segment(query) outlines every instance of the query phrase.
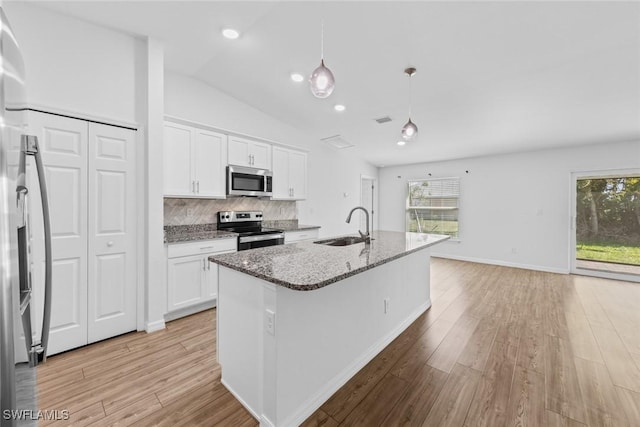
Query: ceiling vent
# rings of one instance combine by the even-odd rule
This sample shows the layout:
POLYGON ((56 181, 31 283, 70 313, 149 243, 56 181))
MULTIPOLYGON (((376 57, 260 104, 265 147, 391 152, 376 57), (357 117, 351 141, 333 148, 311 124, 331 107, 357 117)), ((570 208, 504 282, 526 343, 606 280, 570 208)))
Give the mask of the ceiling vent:
POLYGON ((323 138, 320 140, 327 143, 335 148, 340 149, 349 148, 355 146, 342 138, 341 135, 335 135, 329 137, 323 138))
POLYGON ((392 121, 392 120, 389 116, 385 116, 383 117, 379 117, 381 118, 374 119, 377 123, 381 124, 386 123, 392 121))

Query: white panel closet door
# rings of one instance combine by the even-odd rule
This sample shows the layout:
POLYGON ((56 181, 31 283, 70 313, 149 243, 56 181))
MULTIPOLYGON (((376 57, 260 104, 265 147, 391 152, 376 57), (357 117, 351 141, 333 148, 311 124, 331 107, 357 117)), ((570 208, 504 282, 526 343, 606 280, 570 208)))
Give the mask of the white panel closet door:
MULTIPOLYGON (((53 266, 51 323, 48 355, 87 344, 87 296, 86 292, 87 260, 87 125, 85 121, 70 119, 48 114, 29 112, 29 133, 38 135, 45 170, 51 217, 53 266)), ((35 174, 35 165, 32 165, 29 178, 33 188, 29 200, 31 207, 31 246, 32 278, 34 299, 32 312, 36 312, 33 325, 40 337, 44 291, 44 235, 42 221, 42 211, 35 174)))
POLYGON ((136 264, 135 213, 135 185, 134 132, 130 130, 93 123, 89 123, 89 182, 88 231, 89 236, 88 283, 88 343, 93 342, 134 330, 136 329, 136 264))

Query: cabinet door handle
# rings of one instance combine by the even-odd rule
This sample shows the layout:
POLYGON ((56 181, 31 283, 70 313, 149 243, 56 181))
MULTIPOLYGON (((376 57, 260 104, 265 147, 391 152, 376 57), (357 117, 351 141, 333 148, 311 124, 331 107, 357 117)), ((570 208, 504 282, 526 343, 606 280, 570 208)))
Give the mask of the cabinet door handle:
POLYGON ((192 181, 192 192, 195 193, 195 181, 192 181))
POLYGON ((203 271, 206 271, 206 258, 203 258, 203 271))
POLYGON ((210 268, 211 262, 208 262, 207 265, 207 270, 210 271, 210 268))
POLYGON ((199 181, 200 180, 196 181, 197 191, 196 191, 199 195, 199 181))

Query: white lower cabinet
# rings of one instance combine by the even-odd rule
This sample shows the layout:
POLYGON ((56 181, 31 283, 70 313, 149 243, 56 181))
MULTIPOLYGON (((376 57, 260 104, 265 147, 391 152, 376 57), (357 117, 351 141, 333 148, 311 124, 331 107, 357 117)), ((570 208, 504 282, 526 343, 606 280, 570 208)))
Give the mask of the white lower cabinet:
POLYGON ((205 303, 213 302, 217 298, 218 274, 218 265, 207 260, 209 256, 237 251, 237 238, 229 238, 195 242, 170 244, 167 248, 167 281, 168 287, 167 292, 167 312, 177 314, 170 317, 178 317, 183 310, 183 315, 190 314, 194 311, 188 309, 199 305, 206 309, 205 303))
POLYGON ((292 231, 285 231, 285 244, 290 243, 307 240, 317 239, 319 235, 319 229, 311 229, 292 231))

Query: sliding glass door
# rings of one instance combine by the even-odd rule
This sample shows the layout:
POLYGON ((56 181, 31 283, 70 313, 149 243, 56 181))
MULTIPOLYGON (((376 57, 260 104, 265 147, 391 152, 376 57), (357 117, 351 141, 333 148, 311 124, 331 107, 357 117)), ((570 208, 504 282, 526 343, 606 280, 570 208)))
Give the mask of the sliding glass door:
POLYGON ((573 177, 574 220, 572 230, 572 273, 623 278, 628 275, 640 277, 640 170, 608 172, 575 173, 573 177))

